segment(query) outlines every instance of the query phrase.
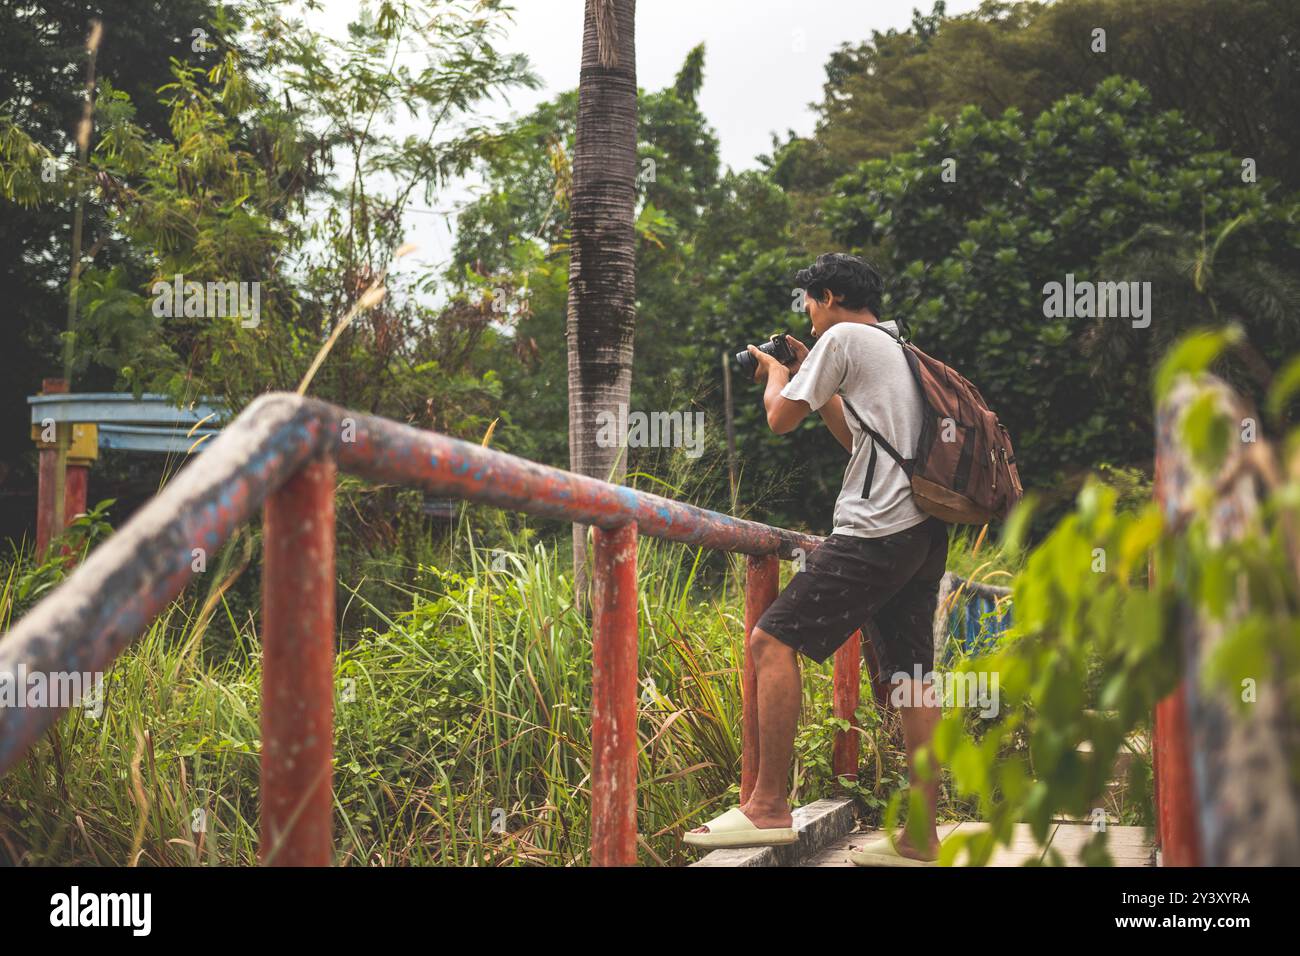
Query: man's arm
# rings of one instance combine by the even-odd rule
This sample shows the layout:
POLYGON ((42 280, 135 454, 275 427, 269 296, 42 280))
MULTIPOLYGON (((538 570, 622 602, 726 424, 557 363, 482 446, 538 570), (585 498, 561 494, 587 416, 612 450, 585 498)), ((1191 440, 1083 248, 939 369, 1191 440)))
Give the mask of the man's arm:
MULTIPOLYGON (((765 380, 764 405, 769 425, 776 434, 784 434, 794 429, 811 411, 811 405, 806 401, 787 398, 780 393, 791 378, 792 370, 751 345, 749 350, 758 362, 758 376, 765 380)), ((819 409, 822 419, 840 444, 852 454, 853 439, 844 417, 842 402, 838 395, 832 395, 819 409)), ((794 367, 797 371, 809 353, 807 347, 788 335, 787 340, 798 359, 794 367)))
POLYGON ((780 392, 790 380, 790 372, 785 366, 773 360, 768 363, 764 396, 764 405, 769 426, 775 434, 784 434, 790 432, 805 418, 811 413, 811 406, 806 401, 786 399, 780 392))

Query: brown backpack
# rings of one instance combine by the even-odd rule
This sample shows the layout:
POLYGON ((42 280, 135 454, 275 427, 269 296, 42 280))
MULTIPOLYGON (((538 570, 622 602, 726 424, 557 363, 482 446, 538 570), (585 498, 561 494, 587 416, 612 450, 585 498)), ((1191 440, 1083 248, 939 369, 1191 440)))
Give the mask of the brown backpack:
POLYGON ((906 460, 876 431, 844 400, 844 404, 873 442, 863 496, 869 497, 876 463, 876 445, 882 447, 909 476, 915 502, 921 510, 948 523, 981 525, 1005 517, 1024 494, 1009 434, 972 383, 952 369, 880 325, 872 325, 899 342, 922 397, 923 420, 915 458, 906 460))

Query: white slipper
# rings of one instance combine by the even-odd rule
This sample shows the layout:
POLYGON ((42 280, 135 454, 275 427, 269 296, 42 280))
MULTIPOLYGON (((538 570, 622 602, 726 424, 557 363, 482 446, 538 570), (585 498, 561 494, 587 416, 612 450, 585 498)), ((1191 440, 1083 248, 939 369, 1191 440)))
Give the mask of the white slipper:
POLYGON ((797 842, 798 836, 794 828, 758 828, 738 807, 734 807, 703 825, 709 829, 706 833, 685 832, 682 839, 686 844, 710 849, 791 844, 797 842))
POLYGON ((891 838, 887 837, 866 843, 861 850, 853 850, 849 852, 849 858, 855 865, 866 866, 904 867, 909 866, 938 866, 937 860, 928 861, 912 859, 901 855, 895 847, 891 838))

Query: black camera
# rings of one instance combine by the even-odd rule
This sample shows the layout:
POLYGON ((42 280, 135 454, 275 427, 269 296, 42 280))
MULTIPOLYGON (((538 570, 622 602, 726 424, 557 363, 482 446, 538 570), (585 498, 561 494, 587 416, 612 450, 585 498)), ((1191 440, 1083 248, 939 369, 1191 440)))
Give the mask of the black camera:
MULTIPOLYGON (((787 340, 788 333, 780 333, 771 336, 770 340, 758 346, 759 350, 776 358, 781 364, 789 366, 797 359, 787 340)), ((746 350, 736 354, 736 360, 742 372, 753 380, 757 370, 758 360, 746 350)))

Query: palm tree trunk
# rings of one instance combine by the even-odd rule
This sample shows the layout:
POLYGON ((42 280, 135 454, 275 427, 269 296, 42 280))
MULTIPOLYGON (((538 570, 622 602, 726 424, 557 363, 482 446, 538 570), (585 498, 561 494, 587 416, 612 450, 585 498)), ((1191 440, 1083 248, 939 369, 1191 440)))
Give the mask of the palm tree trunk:
MULTIPOLYGON (((635 251, 634 210, 636 195, 637 100, 634 26, 635 0, 586 0, 583 47, 570 206, 570 260, 567 322, 570 468, 578 473, 620 483, 627 472, 623 447, 601 447, 596 443, 598 416, 603 411, 618 415, 619 405, 629 401, 635 321, 635 251)), ((586 608, 587 572, 587 527, 573 526, 575 594, 580 607, 586 608)))

